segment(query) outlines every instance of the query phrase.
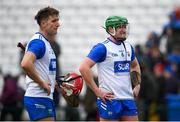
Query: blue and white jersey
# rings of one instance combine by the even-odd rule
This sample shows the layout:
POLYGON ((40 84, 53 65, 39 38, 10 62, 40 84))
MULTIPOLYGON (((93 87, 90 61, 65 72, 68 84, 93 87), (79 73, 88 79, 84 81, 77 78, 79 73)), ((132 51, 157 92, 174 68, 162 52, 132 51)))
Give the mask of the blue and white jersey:
POLYGON ((50 82, 51 86, 51 94, 48 96, 46 91, 42 88, 35 82, 30 78, 31 77, 26 76, 26 87, 27 87, 26 91, 25 96, 34 97, 40 97, 53 99, 53 94, 55 86, 56 67, 56 57, 52 48, 51 47, 50 43, 48 41, 41 33, 37 32, 30 40, 27 44, 26 49, 26 51, 30 51, 36 55, 36 60, 34 64, 35 66, 35 68, 38 73, 38 74, 43 81, 46 82, 50 82))
POLYGON ((88 57, 92 60, 97 63, 98 76, 99 86, 100 89, 114 93, 115 97, 115 99, 134 99, 133 94, 131 82, 130 77, 130 70, 131 60, 132 62, 135 58, 134 50, 132 46, 128 43, 126 42, 122 43, 118 44, 114 43, 109 37, 107 40, 101 43, 99 43, 95 46, 93 48, 90 52, 87 57, 88 57))

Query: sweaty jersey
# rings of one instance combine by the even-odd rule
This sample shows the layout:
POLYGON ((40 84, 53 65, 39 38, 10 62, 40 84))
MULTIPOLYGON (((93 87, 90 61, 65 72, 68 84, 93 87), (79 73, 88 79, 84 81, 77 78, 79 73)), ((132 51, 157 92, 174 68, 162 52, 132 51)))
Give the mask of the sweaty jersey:
POLYGON ((27 87, 26 91, 25 96, 34 97, 40 97, 53 99, 53 94, 55 86, 56 67, 56 57, 52 48, 51 47, 50 43, 48 41, 41 33, 37 32, 30 40, 27 44, 26 49, 26 51, 29 51, 35 54, 36 56, 36 60, 34 64, 35 68, 38 73, 39 77, 45 82, 50 82, 51 86, 50 84, 51 90, 51 94, 48 96, 46 91, 30 78, 31 77, 26 76, 26 87, 27 87))
POLYGON ((110 38, 106 38, 108 39, 101 43, 99 43, 93 47, 93 48, 90 52, 87 57, 97 63, 98 78, 99 84, 99 88, 105 91, 111 92, 115 95, 115 99, 134 99, 133 95, 131 82, 130 77, 130 70, 131 60, 132 62, 135 58, 134 50, 130 44, 126 42, 117 44, 113 42, 110 38))

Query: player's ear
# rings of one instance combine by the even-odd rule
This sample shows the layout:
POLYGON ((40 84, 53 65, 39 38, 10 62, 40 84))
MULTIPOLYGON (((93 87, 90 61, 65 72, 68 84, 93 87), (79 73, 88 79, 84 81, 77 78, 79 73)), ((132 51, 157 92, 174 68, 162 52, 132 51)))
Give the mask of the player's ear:
POLYGON ((44 28, 46 26, 47 20, 48 19, 43 19, 42 21, 41 19, 40 26, 44 28))
POLYGON ((108 27, 107 31, 110 33, 114 33, 114 31, 112 27, 108 27))

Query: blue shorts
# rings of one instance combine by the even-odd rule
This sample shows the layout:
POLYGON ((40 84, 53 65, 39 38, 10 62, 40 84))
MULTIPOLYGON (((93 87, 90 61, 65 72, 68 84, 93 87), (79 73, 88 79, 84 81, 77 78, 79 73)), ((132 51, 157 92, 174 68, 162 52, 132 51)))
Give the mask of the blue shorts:
POLYGON ((55 120, 56 118, 55 108, 53 100, 49 99, 49 98, 29 97, 25 96, 24 99, 24 104, 27 110, 31 121, 37 120, 48 117, 54 117, 55 120))
POLYGON ((111 100, 113 101, 106 100, 106 103, 102 103, 104 102, 100 99, 97 99, 97 105, 99 113, 99 115, 101 118, 108 119, 120 119, 120 117, 125 116, 136 116, 138 115, 137 108, 136 104, 134 100, 111 100))

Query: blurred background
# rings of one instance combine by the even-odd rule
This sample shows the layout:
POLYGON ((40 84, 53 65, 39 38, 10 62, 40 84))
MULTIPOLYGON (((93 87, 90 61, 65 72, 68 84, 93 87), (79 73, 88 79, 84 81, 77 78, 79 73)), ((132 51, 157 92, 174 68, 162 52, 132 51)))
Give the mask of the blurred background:
MULTIPOLYGON (((24 53, 16 46, 18 42, 26 43, 39 28, 34 19, 34 17, 39 9, 48 6, 54 7, 60 11, 60 20, 61 26, 58 33, 57 39, 57 43, 51 44, 58 58, 59 69, 58 74, 63 75, 69 72, 78 72, 78 68, 80 64, 94 44, 105 40, 108 35, 102 27, 107 17, 111 15, 118 15, 127 17, 130 24, 130 33, 127 41, 131 43, 135 49, 136 55, 140 63, 142 74, 142 81, 140 94, 137 100, 139 111, 139 116, 140 120, 153 121, 180 120, 180 38, 180 0, 99 0, 18 0, 0 0, 0 82, 0 108, 1 120, 28 120, 28 117, 23 105, 23 95, 26 88, 24 78, 24 74, 19 65, 19 64, 24 53)), ((92 92, 84 85, 83 91, 80 95, 81 105, 77 108, 69 108, 63 98, 57 93, 55 99, 57 114, 57 120, 94 120, 98 120, 98 115, 95 102, 96 98, 92 92)), ((97 81, 97 75, 95 67, 93 70, 95 81, 97 81)))

